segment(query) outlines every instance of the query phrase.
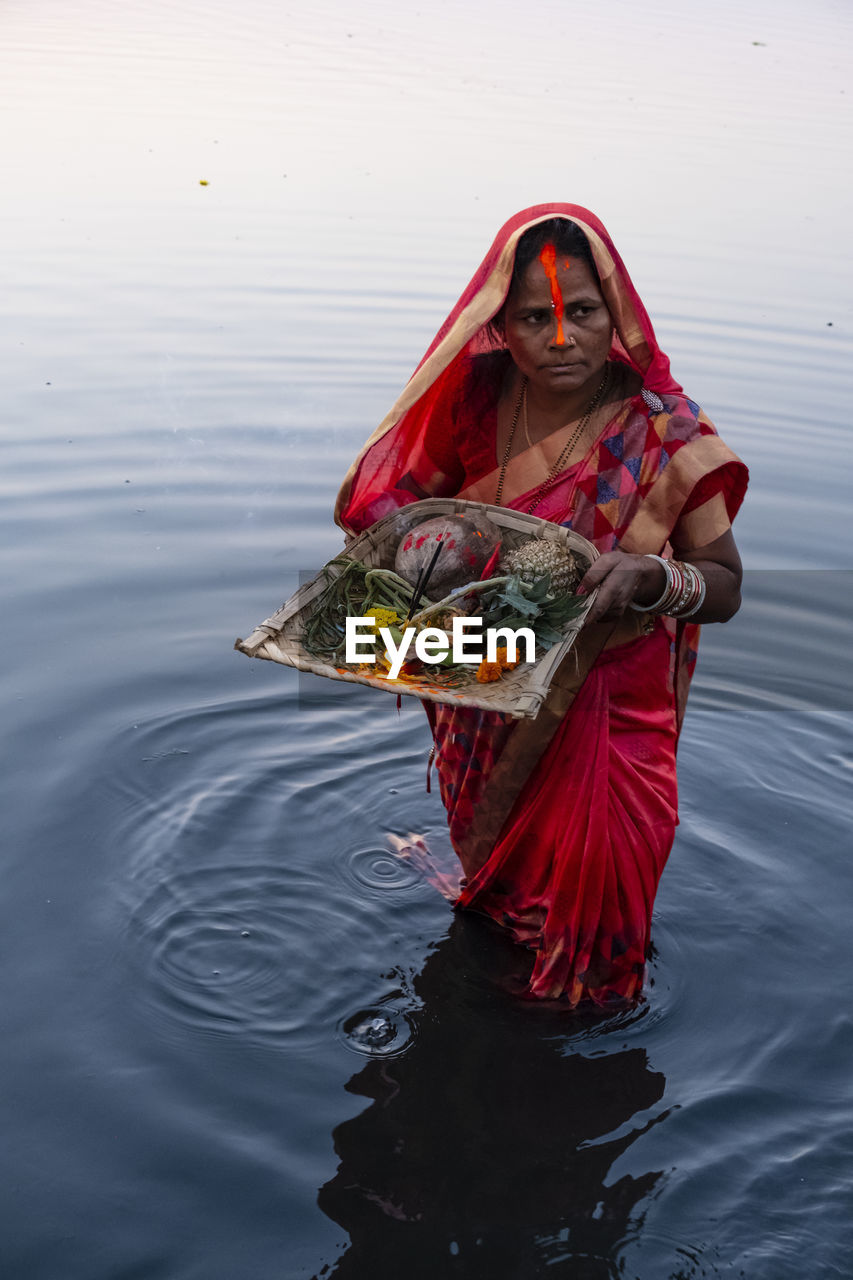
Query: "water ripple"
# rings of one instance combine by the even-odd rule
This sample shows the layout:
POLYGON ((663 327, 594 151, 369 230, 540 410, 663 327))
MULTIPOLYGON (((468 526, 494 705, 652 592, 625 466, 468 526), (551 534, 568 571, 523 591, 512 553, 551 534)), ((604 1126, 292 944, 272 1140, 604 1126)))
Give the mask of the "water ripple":
MULTIPOLYGON (((372 1043, 370 1029, 358 1032, 359 1020, 389 996, 388 973, 399 958, 400 934, 390 927, 391 900, 408 903, 406 911, 436 908, 417 871, 382 848, 374 794, 368 782, 379 766, 354 749, 363 731, 359 704, 318 713, 305 728, 301 744, 304 769, 289 752, 285 771, 280 756, 281 703, 253 700, 180 710, 137 725, 110 744, 111 768, 121 810, 114 828, 122 857, 115 888, 120 921, 118 946, 139 973, 140 1005, 166 1036, 183 1035, 187 1028, 210 1035, 238 1035, 243 1042, 303 1049, 341 1034, 361 1051, 401 1053, 411 1038, 404 1011, 385 1011, 394 1026, 372 1043)), ((399 767, 394 750, 379 753, 389 771, 399 767)), ((394 788, 384 788, 388 805, 394 805, 394 788)))
POLYGON ((350 887, 363 894, 366 890, 370 896, 383 895, 390 891, 411 890, 426 884, 418 870, 410 863, 398 857, 387 849, 375 848, 362 848, 351 851, 341 850, 336 858, 339 873, 350 887))
POLYGON ((133 908, 128 937, 144 977, 142 1000, 157 1020, 166 1019, 213 1035, 234 1034, 255 1044, 282 1042, 303 1047, 327 1037, 329 1029, 371 983, 370 963, 356 960, 373 954, 374 921, 355 904, 332 900, 321 878, 271 863, 235 864, 228 866, 201 866, 171 875, 133 908))
POLYGON ((414 1032, 412 1023, 407 1013, 388 1005, 384 1005, 360 1010, 343 1019, 338 1028, 340 1037, 345 1045, 355 1052, 368 1057, 387 1057, 398 1056, 408 1048, 413 1038, 414 1032))

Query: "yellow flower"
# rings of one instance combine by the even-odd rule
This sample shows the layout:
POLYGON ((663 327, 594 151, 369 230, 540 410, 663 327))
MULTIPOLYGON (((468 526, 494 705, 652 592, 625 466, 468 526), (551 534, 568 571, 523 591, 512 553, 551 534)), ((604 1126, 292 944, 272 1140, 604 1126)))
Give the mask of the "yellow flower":
POLYGON ((398 615, 395 611, 385 608, 376 608, 367 614, 363 615, 364 620, 369 620, 373 619, 374 623, 373 629, 375 634, 378 634, 380 628, 394 626, 400 622, 398 615))

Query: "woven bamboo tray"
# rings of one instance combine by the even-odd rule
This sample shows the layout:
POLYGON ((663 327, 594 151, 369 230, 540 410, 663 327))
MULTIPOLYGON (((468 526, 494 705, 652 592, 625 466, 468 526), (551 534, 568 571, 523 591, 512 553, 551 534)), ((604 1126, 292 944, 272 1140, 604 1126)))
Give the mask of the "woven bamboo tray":
MULTIPOLYGON (((437 702, 475 707, 523 718, 535 718, 546 695, 554 673, 574 643, 596 594, 588 595, 582 613, 562 627, 563 639, 542 653, 533 664, 523 663, 491 684, 476 681, 476 667, 470 667, 470 678, 451 688, 432 683, 427 676, 392 679, 332 665, 309 655, 300 643, 305 622, 327 582, 320 573, 310 582, 302 586, 277 612, 256 627, 246 639, 237 639, 235 648, 248 656, 270 660, 333 679, 362 684, 396 694, 406 694, 437 702)), ((591 562, 599 553, 585 538, 563 527, 537 517, 496 506, 457 499, 431 498, 409 504, 377 522, 347 546, 346 555, 370 566, 393 568, 397 543, 413 527, 434 516, 468 513, 490 519, 501 531, 505 548, 515 546, 533 536, 554 540, 564 544, 591 562)))

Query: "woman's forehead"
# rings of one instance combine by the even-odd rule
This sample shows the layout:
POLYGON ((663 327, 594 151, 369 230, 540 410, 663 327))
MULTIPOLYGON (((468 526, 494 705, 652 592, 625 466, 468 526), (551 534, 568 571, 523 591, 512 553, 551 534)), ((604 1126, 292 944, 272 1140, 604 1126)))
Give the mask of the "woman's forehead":
MULTIPOLYGON (((556 279, 564 300, 590 294, 594 297, 602 297, 597 278, 584 259, 579 256, 557 251, 555 265, 556 279)), ((551 292, 551 281, 545 265, 538 257, 528 265, 512 292, 513 301, 529 297, 534 298, 544 295, 550 300, 551 292)))

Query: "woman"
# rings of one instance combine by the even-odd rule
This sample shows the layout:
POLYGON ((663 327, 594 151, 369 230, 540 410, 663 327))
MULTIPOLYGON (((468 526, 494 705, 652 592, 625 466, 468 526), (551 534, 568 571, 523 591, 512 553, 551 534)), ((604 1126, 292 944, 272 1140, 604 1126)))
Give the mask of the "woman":
POLYGON ((579 589, 598 592, 579 643, 560 669, 537 719, 519 722, 495 713, 428 704, 438 771, 452 839, 466 877, 456 905, 485 912, 535 952, 530 995, 606 1005, 636 998, 642 990, 654 897, 677 825, 676 746, 701 623, 727 620, 738 609, 741 565, 730 527, 745 492, 748 472, 674 380, 645 310, 603 225, 588 211, 573 205, 539 205, 508 221, 402 394, 352 467, 340 494, 335 517, 347 531, 359 531, 397 507, 422 497, 455 495, 525 511, 572 528, 593 542, 600 552, 579 589))

